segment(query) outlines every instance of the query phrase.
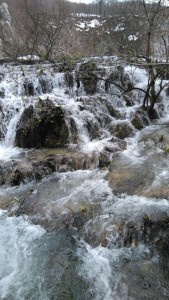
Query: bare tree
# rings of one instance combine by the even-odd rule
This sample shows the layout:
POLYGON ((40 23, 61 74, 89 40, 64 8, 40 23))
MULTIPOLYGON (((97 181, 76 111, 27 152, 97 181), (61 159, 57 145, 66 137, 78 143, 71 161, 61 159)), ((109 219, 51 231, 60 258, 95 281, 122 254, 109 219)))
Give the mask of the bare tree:
POLYGON ((59 38, 60 38, 61 32, 67 19, 68 11, 68 6, 66 0, 53 0, 49 1, 39 0, 16 0, 16 6, 17 8, 15 12, 13 22, 13 26, 15 29, 15 33, 14 37, 15 41, 7 39, 1 30, 1 38, 3 41, 4 47, 5 49, 9 48, 10 43, 10 48, 7 55, 12 55, 15 59, 18 55, 33 54, 37 54, 43 59, 47 60, 51 60, 56 52, 59 38))
POLYGON ((164 42, 160 44, 162 51, 163 55, 163 59, 166 59, 167 64, 168 56, 167 58, 168 53, 166 47, 166 42, 165 37, 163 34, 165 26, 169 25, 169 12, 168 7, 165 6, 165 1, 163 0, 152 1, 142 0, 134 0, 130 1, 121 3, 123 13, 122 18, 123 22, 121 26, 122 30, 117 32, 121 37, 121 48, 126 59, 127 56, 129 62, 135 62, 136 64, 144 66, 147 70, 148 76, 148 81, 147 85, 143 91, 144 93, 143 108, 148 110, 149 114, 152 115, 153 113, 154 106, 158 99, 162 91, 166 85, 163 81, 163 75, 165 71, 168 66, 164 62, 159 64, 157 61, 157 44, 159 47, 159 41, 160 39, 164 42), (145 60, 143 64, 140 60, 141 58, 145 60))

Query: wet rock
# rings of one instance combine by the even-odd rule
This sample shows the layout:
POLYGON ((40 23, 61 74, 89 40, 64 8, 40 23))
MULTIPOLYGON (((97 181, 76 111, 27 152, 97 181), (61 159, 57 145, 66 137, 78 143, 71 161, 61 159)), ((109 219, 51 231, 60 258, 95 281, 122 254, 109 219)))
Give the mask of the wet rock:
POLYGON ((74 80, 73 76, 70 72, 66 72, 64 76, 65 80, 65 82, 67 86, 72 88, 74 84, 74 80))
POLYGON ((31 104, 28 108, 27 107, 24 111, 17 126, 16 130, 15 145, 19 147, 26 148, 55 147, 59 145, 67 145, 69 142, 69 132, 64 117, 64 112, 59 106, 55 106, 49 99, 43 101, 39 99, 34 108, 31 104))
POLYGON ((113 83, 121 85, 122 81, 122 79, 124 71, 123 67, 117 67, 116 69, 115 67, 113 71, 106 80, 105 83, 105 90, 108 94, 110 92, 110 88, 113 83))
POLYGON ((96 93, 97 89, 97 80, 98 82, 97 75, 95 73, 97 70, 96 64, 91 62, 86 63, 82 64, 81 63, 79 71, 80 73, 80 78, 83 84, 84 88, 85 91, 87 95, 91 95, 96 93))
POLYGON ((148 115, 151 120, 158 119, 159 119, 159 115, 157 110, 155 109, 150 110, 148 111, 148 115))
POLYGON ((136 225, 135 225, 133 221, 128 221, 126 225, 125 226, 123 233, 123 238, 124 246, 132 247, 134 248, 138 242, 138 229, 136 225))
POLYGON ((132 98, 126 95, 124 95, 123 98, 125 102, 127 107, 130 107, 134 105, 134 102, 132 98))
POLYGON ((78 132, 75 121, 74 120, 71 116, 68 120, 69 124, 69 129, 68 127, 69 131, 69 143, 72 144, 77 144, 78 142, 78 132))
POLYGON ((34 96, 35 94, 34 86, 32 82, 29 82, 26 78, 25 81, 23 85, 25 91, 25 95, 28 96, 34 96))
POLYGON ((87 127, 86 125, 90 138, 92 139, 96 139, 99 138, 100 134, 100 128, 99 124, 95 123, 94 123, 87 121, 87 125, 86 123, 87 127))
POLYGON ((46 76, 40 76, 39 81, 42 91, 42 93, 46 94, 44 93, 50 93, 52 91, 53 87, 52 82, 51 82, 48 80, 47 80, 46 76))
POLYGON ((114 137, 109 141, 108 140, 107 144, 104 149, 100 154, 99 161, 99 167, 102 168, 108 167, 111 163, 114 158, 114 156, 118 155, 118 153, 126 149, 127 143, 127 142, 122 140, 115 137, 114 137))
POLYGON ((0 73, 0 82, 2 82, 5 76, 3 73, 0 73))
POLYGON ((150 163, 146 162, 145 165, 147 166, 143 168, 142 166, 138 165, 139 166, 125 165, 121 166, 119 161, 118 163, 118 156, 117 159, 117 166, 116 163, 116 159, 114 159, 111 163, 109 167, 110 172, 106 175, 105 179, 109 181, 109 185, 112 189, 114 194, 125 193, 132 195, 137 194, 137 195, 141 193, 145 190, 149 188, 154 179, 155 174, 153 172, 151 162, 150 163))
POLYGON ((106 80, 105 83, 105 91, 109 93, 110 91, 111 85, 113 85, 113 84, 118 87, 118 86, 127 89, 125 90, 129 90, 133 88, 133 85, 128 74, 125 74, 124 72, 124 68, 121 66, 117 66, 117 67, 113 69, 113 71, 106 80))
POLYGON ((113 147, 115 147, 120 150, 125 150, 127 146, 127 142, 121 139, 116 137, 112 137, 109 141, 109 142, 107 146, 106 147, 107 150, 110 151, 111 151, 111 147, 115 148, 113 147), (110 146, 109 144, 110 142, 111 144, 110 146))
POLYGON ((99 162, 99 167, 101 168, 108 167, 110 165, 111 161, 111 157, 109 152, 108 151, 104 151, 100 153, 99 162))
POLYGON ((12 176, 11 185, 16 186, 16 185, 20 185, 21 181, 22 183, 22 176, 23 178, 22 173, 17 167, 16 169, 14 169, 12 176))
POLYGON ((125 122, 121 122, 116 124, 111 124, 109 129, 110 133, 118 138, 123 139, 124 139, 133 135, 134 131, 134 130, 129 123, 124 121, 125 122))
POLYGON ((142 218, 142 222, 138 224, 133 222, 134 221, 129 221, 124 225, 123 234, 124 246, 130 247, 135 246, 139 243, 143 242, 146 244, 151 245, 151 247, 155 247, 160 253, 162 255, 167 255, 169 260, 168 250, 169 252, 169 218, 167 214, 161 214, 157 217, 151 217, 145 214, 142 218))
POLYGON ((114 109, 112 105, 109 105, 111 104, 107 102, 106 105, 107 108, 110 115, 111 116, 117 119, 122 119, 122 116, 118 110, 114 109))
POLYGON ((134 114, 131 120, 131 122, 134 127, 139 130, 150 124, 149 118, 146 112, 142 110, 137 110, 134 114))
POLYGON ((1 88, 0 91, 0 98, 4 98, 5 96, 5 92, 4 88, 1 88))
POLYGON ((169 200, 169 187, 167 183, 163 184, 159 185, 161 186, 150 186, 149 188, 145 189, 141 190, 143 191, 138 192, 138 195, 145 196, 145 197, 161 199, 165 199, 169 200))
POLYGON ((60 149, 60 151, 57 149, 45 150, 47 151, 43 150, 39 150, 28 153, 26 156, 19 160, 14 160, 7 162, 1 162, 0 169, 0 185, 4 185, 15 186, 35 180, 39 181, 43 178, 55 172, 64 172, 73 171, 81 169, 92 169, 96 167, 98 163, 98 158, 94 155, 88 155, 83 153, 79 153, 67 152, 63 149, 60 149))

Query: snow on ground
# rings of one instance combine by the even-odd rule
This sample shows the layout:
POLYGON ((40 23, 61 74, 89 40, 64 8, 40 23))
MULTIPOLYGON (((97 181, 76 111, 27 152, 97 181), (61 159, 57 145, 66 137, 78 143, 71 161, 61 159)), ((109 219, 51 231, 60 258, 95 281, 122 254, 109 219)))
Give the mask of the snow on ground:
POLYGON ((121 24, 119 24, 115 27, 114 31, 123 31, 124 30, 124 26, 121 22, 121 24))
POLYGON ((102 22, 98 21, 100 20, 94 19, 90 21, 85 21, 77 23, 76 26, 77 26, 76 30, 78 31, 82 31, 84 28, 87 32, 90 28, 95 28, 103 25, 103 20, 102 22))
POLYGON ((17 58, 17 60, 22 61, 39 61, 40 59, 38 56, 34 55, 27 55, 25 56, 21 56, 17 58))
POLYGON ((128 35, 128 40, 131 41, 135 41, 139 38, 135 35, 130 35, 129 37, 128 35))

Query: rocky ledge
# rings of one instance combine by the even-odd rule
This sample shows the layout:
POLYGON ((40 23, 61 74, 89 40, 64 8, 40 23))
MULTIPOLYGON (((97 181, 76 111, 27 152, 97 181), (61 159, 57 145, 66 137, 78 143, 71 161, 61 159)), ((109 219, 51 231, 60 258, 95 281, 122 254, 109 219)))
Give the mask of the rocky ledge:
POLYGON ((28 151, 19 159, 14 159, 10 161, 0 163, 0 184, 14 186, 29 182, 33 180, 40 180, 46 176, 51 174, 55 172, 66 172, 71 171, 88 169, 92 169, 96 167, 98 163, 98 157, 94 154, 88 154, 80 152, 72 152, 65 148, 60 149, 58 148, 49 149, 33 150, 28 151))

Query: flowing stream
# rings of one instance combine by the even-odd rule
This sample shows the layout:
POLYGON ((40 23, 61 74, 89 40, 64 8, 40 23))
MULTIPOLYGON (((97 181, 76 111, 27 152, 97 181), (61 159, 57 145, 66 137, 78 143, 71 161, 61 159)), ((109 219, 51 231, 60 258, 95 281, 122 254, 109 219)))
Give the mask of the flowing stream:
MULTIPOLYGON (((167 127, 168 119, 168 109, 165 95, 163 95, 164 112, 162 118, 158 122, 138 131, 131 125, 134 135, 126 139, 127 143, 127 149, 113 156, 111 170, 119 170, 118 177, 126 173, 137 174, 143 177, 139 183, 134 181, 133 186, 128 179, 126 186, 133 190, 127 194, 117 186, 111 189, 106 178, 108 170, 82 170, 51 175, 39 182, 30 182, 17 187, 0 187, 0 199, 19 197, 24 194, 28 199, 29 205, 33 207, 26 216, 21 213, 13 215, 6 210, 0 210, 0 299, 5 300, 141 300, 169 300, 169 262, 166 248, 162 246, 162 250, 155 245, 168 238, 166 227, 161 228, 156 225, 157 220, 165 220, 169 215, 169 203, 167 197, 156 197, 157 191, 167 187, 169 178, 169 168, 168 156, 156 140, 163 136, 169 141, 169 136, 167 127), (147 231, 145 236, 145 223, 152 221, 154 225, 150 228, 157 236, 151 236, 147 231), (142 182, 148 183, 142 188, 142 182), (27 196, 31 189, 32 195, 27 196), (137 189, 140 183, 141 189, 137 189)), ((108 116, 108 105, 119 110, 125 122, 129 122, 130 115, 140 104, 139 96, 135 94, 136 102, 134 107, 126 107, 121 99, 113 95, 117 92, 113 89, 106 97, 104 93, 101 100, 98 94, 103 91, 103 83, 99 81, 98 86, 99 93, 92 98, 85 95, 82 84, 78 91, 81 96, 81 104, 85 109, 79 109, 76 84, 65 93, 64 73, 55 72, 50 65, 44 65, 42 71, 40 67, 30 66, 1 65, 0 70, 1 77, 0 90, 3 94, 1 101, 1 126, 0 161, 7 161, 22 158, 22 153, 28 150, 18 148, 14 146, 16 125, 25 107, 35 103, 39 96, 42 100, 50 97, 54 103, 59 104, 75 121, 78 131, 78 149, 88 152, 101 152, 112 136, 107 125, 111 123, 116 124, 117 120, 112 116, 108 116), (90 121, 92 127, 97 125, 101 117, 102 126, 99 133, 99 138, 92 138, 87 128, 90 121)), ((140 86, 146 82, 146 73, 127 67, 126 71, 130 75, 134 73, 134 79, 140 86)), ((110 65, 106 70, 110 73, 110 65)))

